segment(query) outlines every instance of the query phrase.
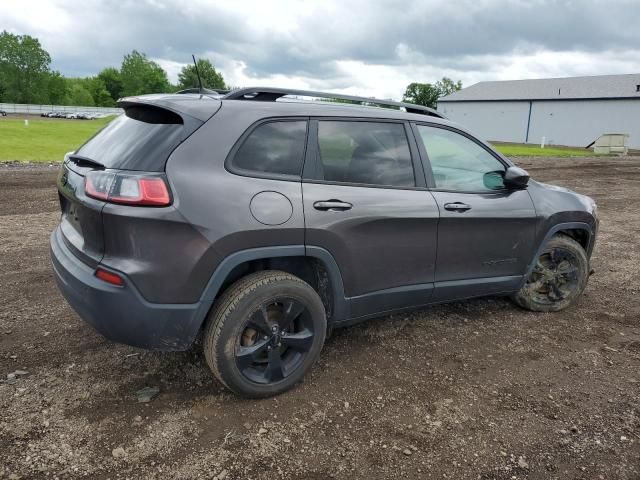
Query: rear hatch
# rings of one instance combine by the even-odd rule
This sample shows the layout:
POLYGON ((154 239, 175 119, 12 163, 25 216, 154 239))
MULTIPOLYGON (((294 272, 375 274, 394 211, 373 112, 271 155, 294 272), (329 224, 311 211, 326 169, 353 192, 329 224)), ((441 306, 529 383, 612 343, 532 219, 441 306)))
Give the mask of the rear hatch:
POLYGON ((57 184, 61 209, 62 213, 60 227, 66 244, 78 257, 91 266, 95 266, 101 260, 104 249, 102 234, 101 210, 105 203, 88 197, 84 194, 84 175, 92 168, 73 164, 67 156, 58 176, 57 184))
MULTIPOLYGON (((62 215, 60 226, 66 245, 83 261, 94 268, 100 262, 104 254, 104 239, 102 211, 108 201, 86 193, 86 179, 98 172, 110 173, 127 172, 133 175, 144 175, 147 171, 150 175, 161 176, 171 152, 220 108, 220 102, 212 99, 205 106, 201 105, 193 112, 194 104, 179 100, 173 100, 170 95, 124 99, 120 104, 126 111, 111 122, 74 152, 67 154, 57 180, 57 184, 62 215), (187 113, 175 109, 184 103, 187 113)), ((155 208, 149 206, 130 208, 155 208)))

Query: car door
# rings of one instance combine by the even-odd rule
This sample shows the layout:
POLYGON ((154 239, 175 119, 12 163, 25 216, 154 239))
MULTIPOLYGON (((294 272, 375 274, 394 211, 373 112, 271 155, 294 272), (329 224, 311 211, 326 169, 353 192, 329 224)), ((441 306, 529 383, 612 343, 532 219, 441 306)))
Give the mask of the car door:
POLYGON ((438 230, 438 252, 436 261, 434 301, 442 301, 491 294, 504 293, 518 289, 527 266, 533 255, 535 232, 535 209, 527 189, 507 189, 503 182, 503 175, 508 165, 496 154, 483 144, 464 132, 440 125, 415 124, 414 128, 425 166, 431 190, 440 210, 440 220, 438 230))
POLYGON ((305 245, 309 248, 323 248, 331 254, 339 266, 353 318, 380 312, 429 303, 434 280, 437 234, 438 208, 432 196, 426 189, 424 174, 411 129, 404 121, 339 119, 314 119, 310 122, 308 152, 303 177, 303 198, 305 221, 305 245))

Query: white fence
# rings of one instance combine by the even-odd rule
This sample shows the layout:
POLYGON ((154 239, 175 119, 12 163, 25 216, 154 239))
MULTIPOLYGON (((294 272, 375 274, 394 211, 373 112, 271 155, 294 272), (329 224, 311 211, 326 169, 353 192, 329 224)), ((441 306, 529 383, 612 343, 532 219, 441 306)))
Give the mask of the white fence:
POLYGON ((0 110, 3 110, 8 113, 30 114, 39 115, 43 113, 54 112, 86 113, 101 114, 119 114, 123 113, 123 109, 119 108, 103 107, 77 106, 47 105, 22 104, 0 103, 0 110))

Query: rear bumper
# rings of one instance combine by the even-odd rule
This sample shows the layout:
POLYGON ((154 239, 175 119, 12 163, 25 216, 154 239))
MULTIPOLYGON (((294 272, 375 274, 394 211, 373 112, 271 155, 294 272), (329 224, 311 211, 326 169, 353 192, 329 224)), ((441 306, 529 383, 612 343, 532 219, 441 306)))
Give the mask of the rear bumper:
POLYGON ((125 280, 125 285, 121 287, 111 285, 95 277, 94 270, 76 257, 65 244, 59 226, 52 234, 50 240, 51 255, 56 281, 61 292, 71 306, 81 318, 90 324, 105 337, 116 342, 148 349, 168 351, 188 349, 195 339, 203 320, 203 310, 200 302, 192 304, 167 304, 151 303, 145 300, 127 277, 120 274, 125 280))

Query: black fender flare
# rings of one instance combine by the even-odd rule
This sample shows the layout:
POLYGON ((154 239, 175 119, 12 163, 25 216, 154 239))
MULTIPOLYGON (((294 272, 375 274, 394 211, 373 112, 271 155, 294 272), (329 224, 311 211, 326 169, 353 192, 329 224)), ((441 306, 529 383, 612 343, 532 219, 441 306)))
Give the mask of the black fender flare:
POLYGON ((248 261, 281 257, 314 257, 323 263, 327 271, 332 286, 333 308, 333 322, 348 319, 348 303, 345 297, 342 276, 334 257, 325 249, 317 246, 291 245, 280 246, 262 247, 238 251, 226 257, 216 268, 204 289, 199 301, 199 305, 195 315, 201 326, 204 321, 229 273, 237 266, 248 261))
POLYGON ((588 223, 582 222, 565 222, 554 225, 548 230, 527 267, 527 270, 524 276, 520 288, 524 285, 531 274, 537 260, 545 246, 552 236, 563 230, 585 230, 589 235, 589 243, 587 247, 587 255, 589 255, 593 247, 594 235, 593 228, 588 223))

